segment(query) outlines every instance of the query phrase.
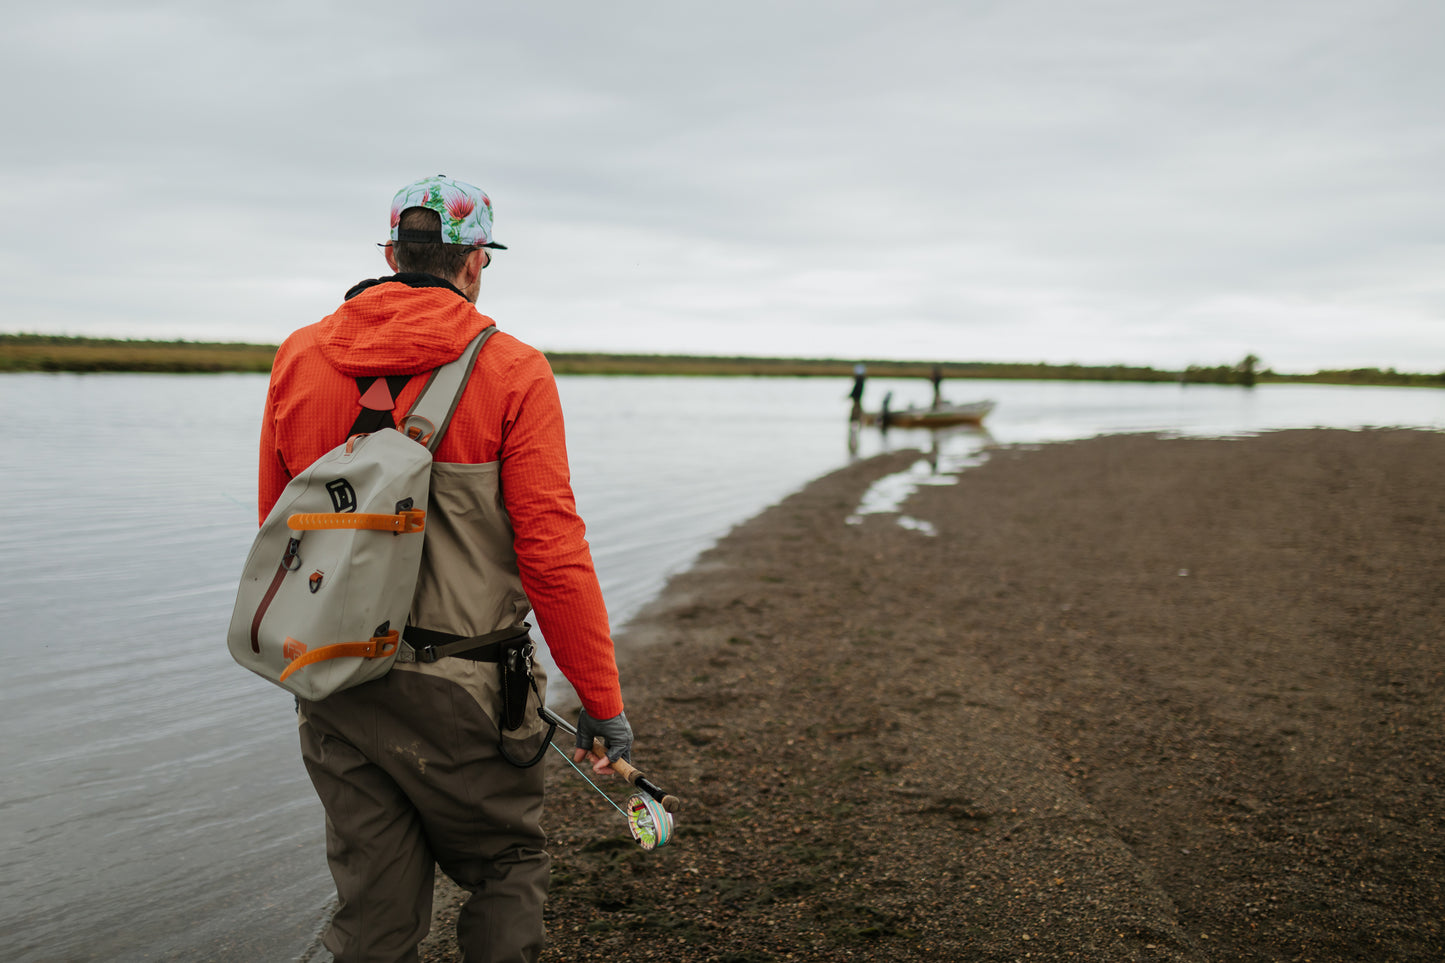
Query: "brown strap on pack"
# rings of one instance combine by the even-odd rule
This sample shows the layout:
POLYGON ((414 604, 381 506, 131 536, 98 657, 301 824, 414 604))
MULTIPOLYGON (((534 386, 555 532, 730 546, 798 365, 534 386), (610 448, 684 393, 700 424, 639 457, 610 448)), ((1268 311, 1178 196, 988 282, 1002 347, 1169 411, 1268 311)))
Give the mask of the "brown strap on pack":
POLYGON ((351 642, 330 644, 307 652, 290 662, 280 676, 281 682, 300 669, 319 662, 342 657, 354 657, 373 658, 389 656, 397 652, 400 636, 398 631, 393 630, 364 642, 351 642))
POLYGON ((394 514, 352 513, 300 513, 291 515, 287 521, 288 528, 296 531, 349 529, 387 531, 395 533, 409 533, 422 531, 425 524, 425 512, 421 510, 407 509, 394 514))

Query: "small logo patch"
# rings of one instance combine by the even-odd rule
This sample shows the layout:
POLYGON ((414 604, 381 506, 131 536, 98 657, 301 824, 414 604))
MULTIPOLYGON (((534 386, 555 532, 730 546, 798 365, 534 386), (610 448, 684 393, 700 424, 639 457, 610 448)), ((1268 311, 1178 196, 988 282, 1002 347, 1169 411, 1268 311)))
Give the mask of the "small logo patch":
POLYGON ((324 573, 318 570, 310 574, 308 582, 310 592, 314 594, 318 591, 322 584, 324 573))
POLYGON ((283 656, 289 661, 294 661, 304 655, 308 650, 307 646, 303 643, 288 636, 284 641, 283 648, 283 656))
POLYGON ((356 496, 354 490, 348 481, 342 477, 327 483, 325 487, 331 499, 335 511, 339 513, 356 511, 357 503, 356 496))

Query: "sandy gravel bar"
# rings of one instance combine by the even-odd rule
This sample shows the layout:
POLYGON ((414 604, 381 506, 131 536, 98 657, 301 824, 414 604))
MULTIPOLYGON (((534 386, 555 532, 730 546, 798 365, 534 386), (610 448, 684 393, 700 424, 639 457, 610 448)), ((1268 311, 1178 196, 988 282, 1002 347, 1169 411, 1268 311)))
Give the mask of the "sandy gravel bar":
MULTIPOLYGON (((630 840, 623 819, 568 769, 552 765, 548 820, 555 860, 547 959, 574 961, 965 960, 1370 961, 1445 960, 1445 802, 1442 797, 1445 707, 1445 435, 1427 432, 1311 430, 1227 440, 1118 436, 1031 448, 1000 447, 950 485, 920 487, 903 511, 934 526, 931 536, 880 514, 847 521, 873 480, 904 469, 920 455, 902 451, 836 471, 735 530, 634 622, 619 645, 641 768, 687 801, 670 845, 648 854, 630 840)), ((451 890, 444 889, 424 960, 451 960, 451 890)))

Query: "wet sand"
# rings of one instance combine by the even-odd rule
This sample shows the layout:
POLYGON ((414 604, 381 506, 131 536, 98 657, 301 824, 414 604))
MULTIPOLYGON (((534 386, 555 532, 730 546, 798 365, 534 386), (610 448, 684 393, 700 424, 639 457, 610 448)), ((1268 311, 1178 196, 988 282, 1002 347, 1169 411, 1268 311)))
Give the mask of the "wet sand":
MULTIPOLYGON (((736 530, 670 585, 619 642, 639 767, 687 801, 670 845, 648 854, 630 840, 622 817, 553 759, 548 814, 554 861, 547 960, 820 960, 1439 960, 1445 957, 1445 727, 1445 499, 1445 434, 1315 430, 1227 440, 1109 437, 1032 449, 1001 448, 949 487, 922 487, 903 510, 935 526, 932 538, 882 515, 845 523, 868 484, 917 460, 916 451, 883 456, 827 476, 736 530)), ((444 889, 424 960, 453 960, 451 890, 444 889)))

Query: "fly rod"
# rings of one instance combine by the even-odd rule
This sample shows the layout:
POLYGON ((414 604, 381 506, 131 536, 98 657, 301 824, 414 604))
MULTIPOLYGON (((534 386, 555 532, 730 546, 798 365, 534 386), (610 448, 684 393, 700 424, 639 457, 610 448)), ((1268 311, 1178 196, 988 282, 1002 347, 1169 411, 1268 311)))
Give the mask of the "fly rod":
MULTIPOLYGON (((681 808, 682 802, 679 798, 667 792, 649 780, 637 769, 625 760, 620 758, 610 763, 613 769, 629 783, 649 796, 669 812, 674 812, 681 808)), ((539 711, 545 719, 573 735, 577 735, 577 729, 544 705, 539 711)), ((599 738, 594 743, 591 757, 606 756, 606 747, 599 738)))
MULTIPOLYGON (((642 773, 625 760, 619 759, 609 763, 626 781, 648 795, 635 794, 628 799, 626 809, 617 806, 554 742, 550 744, 595 789, 626 817, 632 835, 644 850, 651 851, 666 844, 671 839, 674 824, 671 812, 680 806, 680 800, 646 779, 642 773)), ((540 715, 551 724, 576 736, 576 728, 544 706, 539 709, 540 715)), ((595 760, 606 760, 606 748, 602 739, 596 739, 590 755, 595 760)))

